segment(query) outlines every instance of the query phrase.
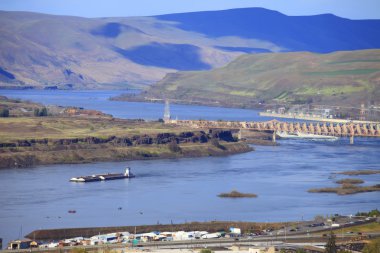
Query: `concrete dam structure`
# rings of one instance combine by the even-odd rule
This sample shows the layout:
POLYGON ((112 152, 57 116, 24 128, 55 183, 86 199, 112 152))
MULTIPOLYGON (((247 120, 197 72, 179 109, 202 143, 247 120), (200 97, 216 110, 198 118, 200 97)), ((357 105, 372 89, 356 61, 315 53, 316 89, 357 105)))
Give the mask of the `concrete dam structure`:
POLYGON ((198 120, 167 120, 166 123, 184 126, 190 126, 196 128, 202 128, 206 129, 215 128, 232 129, 243 130, 241 129, 260 131, 284 132, 292 134, 293 133, 299 133, 345 137, 380 137, 380 123, 361 124, 359 123, 337 123, 315 122, 283 122, 274 120, 263 122, 249 122, 245 121, 241 122, 237 121, 220 121, 198 120))

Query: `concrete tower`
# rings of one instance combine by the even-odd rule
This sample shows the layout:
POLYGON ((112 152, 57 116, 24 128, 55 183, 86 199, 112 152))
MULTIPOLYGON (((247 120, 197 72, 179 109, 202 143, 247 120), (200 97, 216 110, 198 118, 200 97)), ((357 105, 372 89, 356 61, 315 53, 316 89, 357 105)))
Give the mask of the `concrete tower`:
POLYGON ((165 104, 164 117, 163 119, 165 123, 169 122, 170 118, 171 118, 170 113, 170 107, 169 100, 165 100, 165 104))

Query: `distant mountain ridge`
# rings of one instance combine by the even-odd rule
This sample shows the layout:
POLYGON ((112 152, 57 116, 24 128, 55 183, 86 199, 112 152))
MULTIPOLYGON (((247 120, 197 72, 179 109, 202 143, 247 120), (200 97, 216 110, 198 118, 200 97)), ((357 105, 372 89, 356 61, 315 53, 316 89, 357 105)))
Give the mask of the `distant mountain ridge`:
POLYGON ((49 15, 36 13, 0 11, 0 84, 1 88, 12 87, 25 88, 29 87, 71 89, 91 88, 95 89, 114 88, 125 88, 131 85, 140 87, 153 84, 163 78, 166 74, 180 71, 208 70, 224 66, 242 54, 297 51, 307 51, 323 53, 341 50, 354 50, 380 48, 380 20, 349 20, 330 15, 295 17, 286 16, 278 12, 259 8, 226 10, 164 15, 149 17, 107 18, 87 18, 49 15))
POLYGON ((335 51, 342 51, 377 48, 380 48, 380 20, 352 20, 341 18, 331 14, 326 14, 310 16, 288 16, 276 11, 273 11, 262 8, 243 8, 229 10, 174 14, 162 15, 156 17, 162 20, 178 22, 178 27, 184 30, 205 34, 215 38, 225 36, 236 36, 241 38, 262 40, 271 42, 282 48, 282 51, 306 51, 322 53, 327 53, 335 51))

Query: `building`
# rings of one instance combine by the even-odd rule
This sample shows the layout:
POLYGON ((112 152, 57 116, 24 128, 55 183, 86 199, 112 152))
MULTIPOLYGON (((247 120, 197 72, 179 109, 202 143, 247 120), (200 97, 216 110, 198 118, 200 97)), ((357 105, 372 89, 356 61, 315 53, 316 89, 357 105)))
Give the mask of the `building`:
POLYGON ((23 239, 19 240, 14 240, 8 243, 8 249, 13 250, 28 249, 32 247, 36 247, 38 246, 37 242, 33 241, 29 239, 23 239))

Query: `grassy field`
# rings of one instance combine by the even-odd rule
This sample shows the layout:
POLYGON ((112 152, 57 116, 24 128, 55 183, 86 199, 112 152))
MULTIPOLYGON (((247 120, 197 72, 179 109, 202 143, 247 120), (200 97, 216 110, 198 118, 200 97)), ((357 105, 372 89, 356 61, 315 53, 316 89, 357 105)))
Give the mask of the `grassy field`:
MULTIPOLYGON (((367 233, 380 232, 380 223, 376 222, 372 222, 372 223, 363 224, 361 225, 353 226, 337 229, 335 233, 338 234, 344 234, 352 232, 355 233, 367 233)), ((316 234, 324 234, 327 232, 319 232, 316 234)))
POLYGON ((127 120, 110 118, 72 117, 11 117, 7 118, 0 118, 0 168, 21 167, 27 167, 44 164, 86 163, 90 162, 172 158, 210 156, 219 156, 247 152, 253 150, 247 144, 238 142, 231 142, 220 140, 221 148, 210 142, 214 137, 205 130, 169 125, 159 122, 147 122, 136 120, 127 120))
POLYGON ((90 136, 101 138, 111 136, 141 135, 144 134, 155 134, 163 132, 176 133, 194 130, 186 127, 176 127, 157 122, 146 122, 107 118, 92 118, 70 117, 12 117, 8 118, 0 118, 0 142, 5 142, 23 139, 36 139, 49 138, 53 139, 72 138, 78 138, 90 136))
POLYGON ((158 83, 150 88, 144 97, 151 98, 161 98, 165 96, 184 103, 215 104, 242 107, 249 107, 260 101, 290 103, 302 101, 311 101, 319 104, 324 103, 338 105, 357 105, 365 101, 373 100, 376 104, 380 102, 380 89, 378 80, 380 73, 380 50, 361 50, 355 51, 338 52, 327 54, 315 54, 303 52, 288 53, 243 55, 224 67, 208 71, 198 71, 180 72, 168 75, 158 83))

